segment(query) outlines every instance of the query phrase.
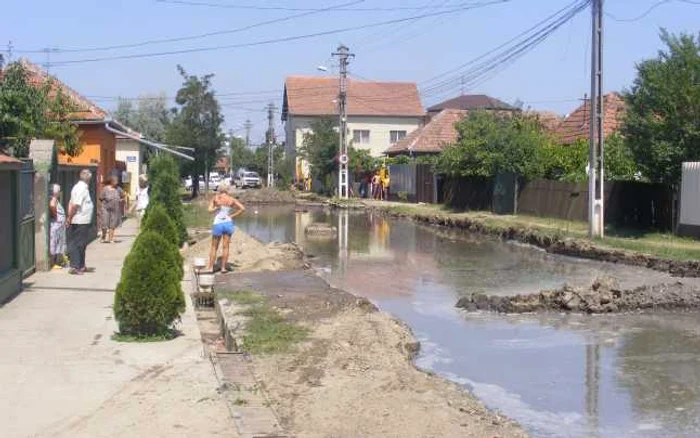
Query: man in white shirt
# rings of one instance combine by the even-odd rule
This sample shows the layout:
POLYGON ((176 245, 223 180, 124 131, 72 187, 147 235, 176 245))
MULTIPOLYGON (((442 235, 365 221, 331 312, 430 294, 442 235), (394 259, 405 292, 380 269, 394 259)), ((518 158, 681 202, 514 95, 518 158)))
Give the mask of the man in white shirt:
POLYGON ((92 177, 92 173, 89 170, 85 169, 80 172, 80 180, 72 188, 68 211, 67 220, 68 234, 67 232, 68 244, 68 250, 70 261, 70 269, 69 273, 75 275, 81 275, 86 271, 85 258, 85 254, 91 228, 94 209, 94 203, 90 196, 89 183, 92 177))

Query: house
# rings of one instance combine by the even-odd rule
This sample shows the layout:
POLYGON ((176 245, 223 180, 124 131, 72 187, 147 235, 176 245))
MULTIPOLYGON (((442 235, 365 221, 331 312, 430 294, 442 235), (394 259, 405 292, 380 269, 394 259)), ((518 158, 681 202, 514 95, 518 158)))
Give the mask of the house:
POLYGON ((20 238, 19 227, 19 173, 22 167, 22 162, 12 157, 0 153, 0 211, 3 211, 0 215, 0 246, 0 305, 20 292, 22 275, 19 259, 19 242, 20 238))
MULTIPOLYGON (((131 205, 135 201, 138 188, 138 178, 143 172, 143 144, 134 138, 118 134, 116 136, 116 158, 117 162, 123 162, 126 166, 126 174, 122 176, 123 187, 127 194, 131 205)), ((127 130, 135 136, 142 137, 139 133, 129 130, 127 130)))
POLYGON ((435 116, 445 109, 466 111, 473 110, 508 111, 517 111, 517 108, 498 99, 485 95, 460 95, 460 96, 443 101, 428 108, 427 112, 429 117, 435 116))
POLYGON ((455 124, 466 116, 467 111, 456 109, 444 109, 432 118, 425 126, 414 131, 405 138, 390 147, 385 153, 390 156, 403 155, 417 155, 438 154, 442 152, 444 146, 453 143, 457 140, 457 132, 455 128, 455 124))
MULTIPOLYGON (((589 140, 591 112, 590 101, 586 101, 562 121, 554 132, 560 144, 564 145, 571 144, 579 140, 589 140)), ((603 123, 603 132, 604 138, 606 138, 620 129, 625 112, 625 103, 622 97, 617 93, 613 92, 605 95, 603 103, 604 118, 603 123)))
MULTIPOLYGON (((363 149, 368 149, 373 156, 379 157, 393 144, 398 142, 423 124, 424 112, 416 84, 405 82, 379 82, 361 81, 349 79, 347 93, 348 137, 353 147, 363 149)), ((313 121, 325 118, 338 118, 338 96, 339 90, 338 79, 329 77, 315 77, 291 76, 286 79, 283 100, 282 119, 285 123, 286 145, 285 151, 288 156, 296 156, 296 151, 302 146, 304 134, 308 132, 313 121)), ((298 178, 307 173, 306 167, 299 159, 297 168, 298 178)))

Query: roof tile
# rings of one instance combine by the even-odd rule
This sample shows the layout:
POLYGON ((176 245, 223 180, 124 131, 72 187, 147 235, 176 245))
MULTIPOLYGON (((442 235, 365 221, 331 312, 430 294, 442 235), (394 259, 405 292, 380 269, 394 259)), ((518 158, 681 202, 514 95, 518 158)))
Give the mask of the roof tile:
POLYGON ((388 154, 415 153, 440 153, 446 145, 453 143, 457 140, 457 131, 454 124, 466 117, 467 111, 451 109, 446 109, 434 116, 430 122, 423 127, 414 131, 405 138, 390 147, 387 151, 388 154))
MULTIPOLYGON (((589 139, 590 121, 590 102, 588 100, 561 122, 555 133, 561 144, 571 144, 581 139, 585 140, 589 139)), ((619 94, 614 92, 605 95, 603 105, 604 113, 603 133, 606 138, 620 129, 625 112, 625 102, 619 94)))

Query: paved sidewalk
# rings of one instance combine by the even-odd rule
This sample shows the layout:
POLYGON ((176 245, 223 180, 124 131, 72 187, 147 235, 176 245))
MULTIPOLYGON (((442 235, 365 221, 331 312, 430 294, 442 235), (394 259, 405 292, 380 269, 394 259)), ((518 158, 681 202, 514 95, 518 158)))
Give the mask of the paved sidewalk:
POLYGON ((0 421, 3 437, 180 437, 237 436, 235 426, 224 399, 217 391, 217 381, 210 360, 205 356, 195 316, 188 295, 188 308, 181 325, 184 335, 170 342, 145 343, 117 343, 110 338, 117 328, 113 319, 112 304, 123 261, 137 233, 135 221, 127 221, 117 232, 118 244, 91 243, 87 251, 87 265, 97 271, 81 276, 72 276, 63 271, 38 273, 26 280, 26 288, 18 297, 0 309, 0 421))

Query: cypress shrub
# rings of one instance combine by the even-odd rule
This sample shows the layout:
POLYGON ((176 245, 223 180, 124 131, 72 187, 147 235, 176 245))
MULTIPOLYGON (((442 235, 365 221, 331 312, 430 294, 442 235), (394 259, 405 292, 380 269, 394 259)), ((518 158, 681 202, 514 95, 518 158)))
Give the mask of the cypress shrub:
POLYGON ((184 269, 183 264, 184 260, 178 248, 179 236, 174 224, 167 214, 165 208, 159 204, 154 204, 150 209, 150 213, 143 220, 141 226, 141 233, 136 240, 138 241, 144 233, 151 231, 162 237, 167 241, 168 251, 167 260, 172 264, 172 268, 177 270, 180 281, 184 274, 184 269))
POLYGON ((147 336, 168 334, 173 323, 179 320, 180 315, 185 309, 185 298, 180 283, 180 271, 175 270, 172 250, 173 246, 163 237, 152 231, 145 231, 139 235, 124 263, 120 281, 117 286, 114 304, 114 312, 121 335, 147 336))
POLYGON ((150 201, 145 216, 145 220, 150 214, 151 208, 156 205, 160 205, 164 207, 168 215, 174 223, 178 234, 178 247, 182 246, 187 238, 187 233, 184 221, 182 205, 179 192, 180 181, 179 167, 173 158, 168 155, 159 155, 151 160, 149 170, 150 174, 149 197, 150 201))

